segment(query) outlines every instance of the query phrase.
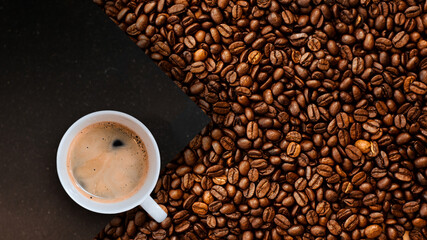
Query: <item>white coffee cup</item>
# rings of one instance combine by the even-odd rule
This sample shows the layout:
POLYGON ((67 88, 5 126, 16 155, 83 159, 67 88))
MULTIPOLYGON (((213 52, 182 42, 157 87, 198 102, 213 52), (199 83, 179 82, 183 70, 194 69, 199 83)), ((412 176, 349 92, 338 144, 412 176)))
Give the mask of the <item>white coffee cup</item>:
POLYGON ((162 222, 167 216, 164 210, 154 201, 150 195, 154 188, 158 179, 160 171, 160 153, 156 141, 146 126, 137 119, 127 114, 116 111, 99 111, 88 114, 76 121, 66 132, 62 138, 57 151, 57 170, 60 181, 67 194, 77 203, 83 207, 94 212, 108 214, 113 214, 127 211, 139 205, 158 222, 162 222), (148 159, 148 173, 143 184, 137 192, 131 196, 123 200, 115 202, 101 202, 89 199, 81 193, 68 172, 67 165, 67 157, 70 146, 73 140, 79 132, 90 125, 100 122, 106 122, 106 121, 119 123, 127 127, 136 133, 142 140, 146 148, 148 159))

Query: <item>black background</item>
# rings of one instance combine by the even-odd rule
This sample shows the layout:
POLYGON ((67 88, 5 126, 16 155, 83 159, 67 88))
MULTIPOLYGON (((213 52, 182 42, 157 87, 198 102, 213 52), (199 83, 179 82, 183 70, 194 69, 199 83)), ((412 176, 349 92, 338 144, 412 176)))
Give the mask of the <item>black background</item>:
POLYGON ((163 164, 171 159, 187 144, 189 140, 207 124, 208 118, 202 112, 130 39, 90 0, 74 1, 14 1, 0 2, 0 135, 2 139, 0 145, 0 239, 91 239, 113 216, 93 213, 80 207, 70 199, 61 186, 56 173, 56 150, 62 136, 70 125, 79 118, 90 112, 109 109, 122 111, 132 115, 141 120, 151 131, 157 140, 161 153, 163 164))

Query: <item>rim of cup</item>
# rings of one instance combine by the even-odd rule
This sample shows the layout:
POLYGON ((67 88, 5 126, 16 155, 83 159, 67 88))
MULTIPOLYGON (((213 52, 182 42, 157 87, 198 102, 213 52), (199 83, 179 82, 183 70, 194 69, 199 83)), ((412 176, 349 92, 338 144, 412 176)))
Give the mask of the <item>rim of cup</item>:
POLYGON ((90 113, 80 118, 70 126, 61 139, 57 152, 57 170, 58 176, 63 187, 69 196, 79 205, 93 212, 108 214, 113 214, 129 210, 141 204, 151 193, 155 187, 160 173, 160 153, 155 139, 149 130, 144 124, 134 117, 128 114, 122 112, 111 110, 104 110, 90 113), (67 168, 67 160, 70 144, 80 131, 92 124, 100 122, 114 122, 119 123, 127 127, 137 134, 144 144, 147 152, 148 160, 148 171, 143 184, 138 191, 128 198, 115 202, 103 202, 89 199, 81 193, 77 186, 72 180, 67 168))

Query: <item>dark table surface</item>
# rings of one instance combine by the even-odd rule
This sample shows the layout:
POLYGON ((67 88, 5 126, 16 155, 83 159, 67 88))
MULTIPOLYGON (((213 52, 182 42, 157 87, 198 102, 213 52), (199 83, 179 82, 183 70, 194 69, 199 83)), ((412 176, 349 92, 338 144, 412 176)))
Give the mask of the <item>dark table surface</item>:
POLYGON ((94 4, 90 0, 77 1, 0 1, 0 135, 2 139, 0 145, 0 161, 2 170, 0 176, 0 239, 91 239, 113 216, 93 213, 80 207, 70 199, 61 186, 56 173, 56 150, 62 136, 70 125, 80 117, 93 111, 109 109, 123 111, 136 117, 148 126, 158 142, 163 163, 172 159, 208 122, 208 118, 202 112, 130 39, 94 4))

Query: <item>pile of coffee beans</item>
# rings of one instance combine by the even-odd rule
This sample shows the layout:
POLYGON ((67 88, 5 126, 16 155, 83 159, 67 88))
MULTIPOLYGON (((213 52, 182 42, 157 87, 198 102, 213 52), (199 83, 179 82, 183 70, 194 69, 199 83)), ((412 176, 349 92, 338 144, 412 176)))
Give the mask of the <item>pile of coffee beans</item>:
POLYGON ((115 217, 95 239, 274 239, 427 239, 427 1, 414 0, 185 0, 94 0, 108 16, 178 84, 213 120, 163 172, 153 194, 154 199, 168 212, 168 218, 159 224, 150 219, 141 209, 136 209, 115 217))

